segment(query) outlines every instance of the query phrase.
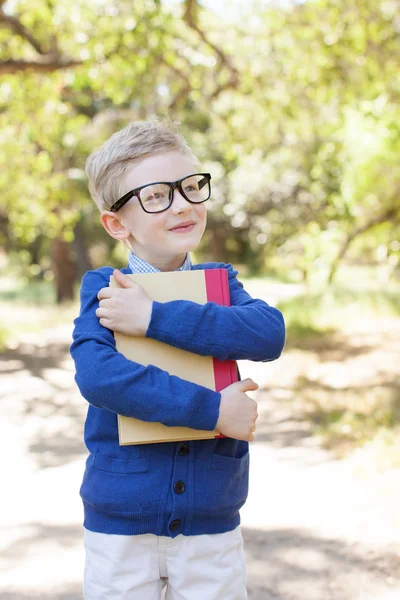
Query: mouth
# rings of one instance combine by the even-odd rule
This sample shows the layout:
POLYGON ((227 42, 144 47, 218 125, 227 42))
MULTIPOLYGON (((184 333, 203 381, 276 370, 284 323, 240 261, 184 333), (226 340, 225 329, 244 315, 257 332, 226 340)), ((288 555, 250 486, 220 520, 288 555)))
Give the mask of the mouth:
POLYGON ((187 221, 189 222, 184 222, 177 225, 169 230, 178 233, 184 233, 192 231, 192 230, 196 224, 196 223, 192 221, 187 221))

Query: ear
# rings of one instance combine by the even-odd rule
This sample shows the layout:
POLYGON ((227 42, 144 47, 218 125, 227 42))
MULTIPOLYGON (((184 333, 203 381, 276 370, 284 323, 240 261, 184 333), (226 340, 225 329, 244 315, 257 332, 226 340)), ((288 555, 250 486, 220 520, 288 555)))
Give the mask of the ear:
POLYGON ((131 234, 129 230, 122 223, 116 213, 109 211, 102 211, 100 217, 101 222, 104 228, 110 236, 115 239, 123 241, 128 239, 131 234))

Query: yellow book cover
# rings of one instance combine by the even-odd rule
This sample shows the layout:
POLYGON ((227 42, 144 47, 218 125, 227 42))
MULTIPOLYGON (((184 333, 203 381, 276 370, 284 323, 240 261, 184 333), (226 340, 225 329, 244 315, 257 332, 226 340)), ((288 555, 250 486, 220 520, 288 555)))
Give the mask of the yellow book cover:
MULTIPOLYGON (((237 380, 236 362, 232 361, 221 362, 211 357, 197 355, 146 337, 134 337, 115 333, 116 349, 130 360, 145 366, 151 364, 185 380, 219 391, 237 380)), ((201 304, 212 301, 229 306, 229 291, 227 273, 225 269, 213 269, 136 274, 128 276, 141 285, 152 299, 159 302, 165 302, 179 299, 188 300, 201 304)), ((118 415, 119 444, 126 445, 190 440, 211 439, 219 436, 218 431, 205 431, 182 427, 169 427, 161 424, 118 415)), ((110 282, 110 287, 119 287, 112 276, 110 282)))

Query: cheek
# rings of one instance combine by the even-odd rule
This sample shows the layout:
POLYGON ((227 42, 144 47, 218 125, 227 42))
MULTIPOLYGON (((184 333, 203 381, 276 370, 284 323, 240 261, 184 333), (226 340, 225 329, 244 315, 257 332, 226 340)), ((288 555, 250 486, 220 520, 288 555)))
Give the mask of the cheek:
POLYGON ((136 219, 130 219, 130 230, 132 235, 138 243, 145 245, 153 242, 163 233, 163 224, 162 220, 145 214, 144 217, 142 215, 138 215, 136 219))
POLYGON ((205 203, 202 204, 197 206, 197 215, 199 219, 204 225, 205 226, 206 225, 207 217, 207 209, 205 203))
POLYGON ((155 240, 161 236, 165 235, 167 229, 166 218, 166 213, 161 213, 158 215, 150 216, 150 218, 146 224, 146 237, 152 240, 155 240))

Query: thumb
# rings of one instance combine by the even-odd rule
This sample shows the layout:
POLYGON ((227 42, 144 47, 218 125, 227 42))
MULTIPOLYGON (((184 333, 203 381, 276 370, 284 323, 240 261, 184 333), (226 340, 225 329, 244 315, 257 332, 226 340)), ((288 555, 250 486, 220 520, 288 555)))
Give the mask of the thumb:
POLYGON ((124 274, 120 271, 116 269, 113 271, 113 275, 115 279, 120 286, 124 288, 131 288, 135 286, 135 284, 131 279, 130 277, 124 274))
POLYGON ((259 388, 258 384, 254 382, 251 378, 246 378, 246 379, 239 382, 240 385, 239 388, 242 392, 253 391, 257 390, 259 388))

